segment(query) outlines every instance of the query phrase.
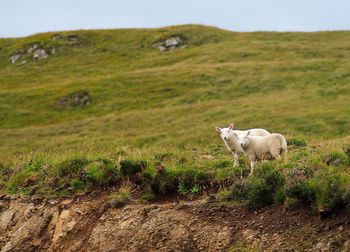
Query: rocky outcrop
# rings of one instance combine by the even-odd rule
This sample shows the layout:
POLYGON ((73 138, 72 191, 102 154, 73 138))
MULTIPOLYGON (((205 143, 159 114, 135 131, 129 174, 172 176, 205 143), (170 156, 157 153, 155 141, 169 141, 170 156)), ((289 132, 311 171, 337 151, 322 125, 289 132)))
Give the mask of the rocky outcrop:
POLYGON ((10 55, 9 61, 13 64, 14 64, 21 58, 22 54, 21 52, 17 52, 17 53, 11 56, 10 55))
POLYGON ((103 208, 108 199, 108 194, 94 197, 89 196, 63 200, 49 200, 33 197, 18 198, 14 197, 0 197, 0 251, 7 251, 226 251, 237 247, 241 250, 254 251, 349 251, 350 243, 350 224, 346 215, 326 220, 320 220, 315 216, 301 212, 287 212, 274 208, 257 211, 249 211, 241 207, 221 205, 215 202, 204 200, 199 200, 188 202, 165 202, 157 204, 146 204, 134 203, 121 208, 103 208))
POLYGON ((38 60, 45 59, 49 57, 48 53, 44 50, 46 49, 36 49, 33 53, 33 60, 38 60))
MULTIPOLYGON (((23 52, 18 52, 15 54, 11 56, 10 55, 9 61, 13 64, 17 63, 21 58, 36 60, 39 60, 46 59, 51 55, 55 54, 56 53, 56 49, 55 48, 51 48, 50 51, 50 55, 47 50, 42 47, 37 43, 36 43, 31 45, 23 52)), ((17 65, 23 65, 27 63, 27 60, 23 60, 17 65)))
POLYGON ((177 48, 183 48, 187 45, 184 44, 184 39, 178 36, 173 36, 175 37, 171 37, 162 41, 157 42, 152 45, 152 47, 157 48, 158 48, 159 51, 166 51, 173 50, 177 48))

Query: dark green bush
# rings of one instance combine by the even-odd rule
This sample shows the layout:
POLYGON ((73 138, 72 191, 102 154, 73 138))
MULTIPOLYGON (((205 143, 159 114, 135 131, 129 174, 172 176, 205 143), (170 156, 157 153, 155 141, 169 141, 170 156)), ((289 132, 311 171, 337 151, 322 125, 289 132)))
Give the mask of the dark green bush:
POLYGON ((137 174, 140 174, 147 166, 147 162, 143 161, 138 161, 124 160, 120 162, 120 171, 123 176, 126 176, 131 177, 137 174))
POLYGON ((249 180, 248 187, 249 187, 248 194, 248 202, 250 207, 255 208, 259 208, 267 205, 271 205, 273 202, 274 193, 270 185, 264 179, 255 177, 253 177, 249 180))
POLYGON ((153 177, 151 173, 147 172, 143 172, 142 175, 141 188, 143 189, 148 187, 151 186, 153 179, 153 177))
POLYGON ((157 173, 153 180, 152 184, 151 185, 152 190, 157 194, 166 194, 176 192, 177 189, 179 184, 179 176, 177 172, 167 170, 161 173, 157 173))
POLYGON ((230 191, 231 192, 227 195, 227 199, 237 201, 242 202, 248 199, 248 184, 246 181, 238 180, 231 186, 230 191))
POLYGON ((178 190, 177 190, 180 195, 186 195, 190 193, 190 189, 182 182, 180 182, 178 186, 178 190))
POLYGON ((316 193, 314 189, 308 185, 307 181, 296 181, 287 187, 286 188, 286 196, 299 200, 308 205, 313 202, 315 202, 316 197, 316 193))
POLYGON ((71 187, 73 192, 77 192, 82 191, 85 187, 85 186, 84 182, 76 178, 75 178, 71 180, 70 185, 71 187))
POLYGON ((86 179, 90 185, 91 186, 107 186, 118 182, 120 178, 119 171, 118 167, 112 162, 109 160, 100 160, 90 163, 86 168, 86 179))
MULTIPOLYGON (((273 204, 274 200, 279 198, 276 195, 277 191, 280 194, 283 189, 284 183, 284 178, 283 174, 273 167, 272 163, 263 163, 254 170, 253 176, 250 177, 248 183, 248 200, 249 206, 253 208, 257 208, 273 204)), ((281 195, 278 196, 281 197, 281 195)))
POLYGON ((90 163, 90 161, 85 158, 76 158, 74 159, 66 160, 61 163, 57 165, 57 171, 59 176, 61 177, 65 177, 72 178, 80 176, 86 165, 90 163))
POLYGON ((191 188, 196 184, 203 186, 207 185, 210 182, 211 178, 210 174, 209 173, 202 170, 196 169, 187 169, 189 170, 182 171, 180 174, 179 178, 179 182, 183 184, 185 187, 190 188, 191 188))
POLYGON ((347 191, 344 183, 350 184, 350 178, 332 170, 333 171, 321 171, 314 177, 308 181, 308 187, 315 192, 315 204, 319 211, 331 211, 337 209, 341 209, 345 207, 349 202, 346 202, 347 196, 347 191))

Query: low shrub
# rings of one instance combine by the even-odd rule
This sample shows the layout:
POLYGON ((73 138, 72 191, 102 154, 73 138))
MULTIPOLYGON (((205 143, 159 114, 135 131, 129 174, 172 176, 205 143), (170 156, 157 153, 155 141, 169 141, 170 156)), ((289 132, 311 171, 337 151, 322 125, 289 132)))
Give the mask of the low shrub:
POLYGON ((248 184, 248 203, 250 207, 255 208, 264 207, 262 206, 270 205, 274 203, 277 198, 279 201, 282 196, 283 188, 285 180, 283 174, 273 167, 272 163, 263 163, 255 169, 253 175, 249 177, 248 184))
POLYGON ((287 197, 298 200, 307 205, 308 205, 315 201, 315 190, 309 187, 307 182, 308 178, 308 174, 305 170, 297 168, 293 168, 293 169, 286 170, 285 175, 286 173, 285 179, 286 177, 285 186, 285 193, 287 197))
POLYGON ((347 188, 350 184, 350 176, 343 174, 332 169, 328 171, 321 171, 314 177, 309 180, 307 186, 314 192, 315 196, 315 205, 319 211, 331 211, 337 209, 342 209, 348 204, 347 199, 347 188))
POLYGON ((242 180, 238 180, 232 185, 229 191, 230 191, 230 194, 226 196, 228 200, 232 200, 242 202, 246 201, 248 198, 249 187, 247 182, 242 180))
POLYGON ((105 160, 98 160, 91 163, 87 165, 85 169, 86 177, 87 182, 92 186, 106 186, 117 183, 120 179, 119 169, 118 168, 114 163, 109 160, 103 159, 105 160))
POLYGON ((157 173, 154 178, 151 185, 152 190, 157 194, 166 194, 176 192, 177 188, 178 188, 179 182, 178 173, 173 171, 165 170, 165 171, 161 173, 157 173))
POLYGON ((180 195, 186 195, 190 193, 190 189, 188 188, 189 187, 184 184, 186 183, 180 182, 178 186, 178 190, 177 190, 180 195))
POLYGON ((70 178, 79 177, 85 166, 91 162, 85 158, 75 158, 73 159, 66 160, 61 163, 57 165, 57 171, 59 176, 62 177, 66 177, 70 178))
POLYGON ((136 161, 126 160, 122 160, 120 163, 120 171, 122 176, 132 177, 134 175, 142 173, 142 172, 147 166, 147 162, 145 161, 136 161))
POLYGON ((118 192, 115 193, 111 195, 110 199, 109 204, 111 207, 121 207, 125 205, 130 201, 133 190, 134 192, 134 187, 131 181, 129 180, 124 180, 121 184, 120 188, 119 188, 118 192))
POLYGON ((83 190, 84 188, 85 190, 85 183, 79 179, 77 178, 75 178, 71 180, 70 185, 73 192, 78 192, 83 190))

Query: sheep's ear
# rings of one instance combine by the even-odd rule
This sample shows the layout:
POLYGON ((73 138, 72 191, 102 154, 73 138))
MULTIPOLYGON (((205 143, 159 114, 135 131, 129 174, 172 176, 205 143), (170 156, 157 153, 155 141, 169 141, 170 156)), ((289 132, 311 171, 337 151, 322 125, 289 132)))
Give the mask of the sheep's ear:
POLYGON ((220 133, 221 133, 221 129, 219 127, 215 127, 215 130, 220 133))
POLYGON ((232 130, 234 127, 234 123, 232 123, 229 125, 229 129, 232 130))
POLYGON ((247 136, 249 136, 251 132, 252 131, 248 131, 247 136))
POLYGON ((232 134, 237 138, 239 138, 237 134, 235 133, 232 134))

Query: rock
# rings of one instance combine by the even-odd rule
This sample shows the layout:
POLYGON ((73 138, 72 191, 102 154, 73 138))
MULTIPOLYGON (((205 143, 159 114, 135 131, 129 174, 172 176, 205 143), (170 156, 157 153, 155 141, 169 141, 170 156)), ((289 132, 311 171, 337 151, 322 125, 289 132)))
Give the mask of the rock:
POLYGON ((344 242, 342 250, 344 252, 350 251, 350 240, 348 240, 344 242))
POLYGON ((67 40, 71 42, 75 42, 79 41, 79 36, 72 34, 74 35, 69 35, 67 36, 67 40))
POLYGON ((33 60, 39 60, 48 58, 49 56, 45 50, 43 49, 36 49, 33 54, 33 60))
POLYGON ((172 37, 166 40, 165 43, 165 47, 175 47, 182 43, 183 42, 181 38, 177 36, 178 37, 172 37))
POLYGON ((163 41, 160 41, 153 44, 152 47, 157 48, 158 48, 158 50, 162 52, 167 50, 169 51, 173 50, 177 48, 185 48, 185 45, 183 45, 184 41, 178 36, 174 36, 176 37, 171 37, 163 41))
POLYGON ((40 236, 43 230, 46 228, 52 217, 52 214, 46 212, 43 216, 33 215, 29 220, 25 222, 11 235, 9 240, 2 249, 3 252, 8 251, 14 251, 12 250, 21 251, 32 250, 33 246, 33 243, 29 242, 30 240, 34 241, 36 237, 36 239, 40 239, 40 236))
POLYGON ((56 106, 60 108, 73 107, 83 107, 88 106, 91 102, 91 98, 89 92, 85 91, 77 91, 60 99, 56 104, 56 106))
POLYGON ((24 65, 28 62, 25 60, 24 60, 19 64, 17 65, 19 66, 24 65))
POLYGON ((72 230, 76 223, 75 219, 74 221, 72 215, 72 214, 70 210, 63 210, 59 217, 57 222, 55 226, 55 229, 52 240, 54 243, 58 241, 59 238, 65 235, 68 231, 72 230))
POLYGON ((11 209, 11 208, 5 211, 1 214, 0 223, 0 233, 4 232, 7 229, 11 222, 14 216, 15 212, 15 210, 11 209))
POLYGON ((330 249, 329 244, 326 244, 322 242, 319 242, 314 246, 313 251, 322 252, 330 251, 330 249))
POLYGON ((9 59, 12 64, 14 64, 21 58, 22 54, 23 53, 17 52, 16 54, 12 55, 9 59))
POLYGON ((62 201, 60 205, 61 207, 65 207, 69 205, 73 202, 73 199, 66 199, 62 201))
POLYGON ((38 50, 39 45, 38 47, 38 44, 34 44, 34 45, 28 48, 27 51, 28 54, 32 54, 37 48, 38 50))
POLYGON ((159 46, 158 47, 159 51, 161 51, 162 52, 167 50, 167 48, 161 45, 159 46))

